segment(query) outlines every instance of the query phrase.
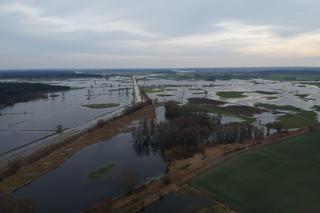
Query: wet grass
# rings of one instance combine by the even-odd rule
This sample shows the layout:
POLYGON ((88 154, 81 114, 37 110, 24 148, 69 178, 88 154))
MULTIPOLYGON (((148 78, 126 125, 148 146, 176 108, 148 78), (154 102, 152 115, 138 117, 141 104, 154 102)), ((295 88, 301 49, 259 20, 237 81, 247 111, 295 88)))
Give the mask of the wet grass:
POLYGON ((255 105, 256 107, 260 107, 265 108, 271 110, 280 110, 296 112, 300 112, 302 109, 289 105, 279 105, 264 103, 256 103, 255 105))
POLYGON ((303 83, 303 84, 315 86, 320 88, 320 82, 307 82, 303 83))
POLYGON ((302 128, 318 123, 317 115, 318 114, 313 111, 308 111, 289 105, 278 105, 262 103, 256 103, 255 106, 264 108, 277 112, 277 110, 289 111, 291 113, 286 113, 286 114, 279 117, 278 119, 284 126, 284 128, 289 129, 302 128))
MULTIPOLYGON (((268 75, 261 78, 263 78, 268 80, 283 81, 309 81, 320 80, 320 76, 319 74, 315 74, 305 73, 307 74, 299 73, 276 73, 278 74, 274 73, 272 75, 268 75)), ((307 84, 309 84, 308 82, 307 84)))
POLYGON ((266 97, 267 100, 273 100, 278 98, 279 97, 272 96, 270 97, 266 97))
POLYGON ((317 124, 318 122, 316 113, 312 111, 304 111, 294 114, 287 114, 279 117, 278 120, 283 124, 285 128, 289 129, 302 128, 306 127, 310 125, 317 124))
POLYGON ((86 107, 92 109, 100 109, 111 108, 116 107, 120 105, 119 103, 101 103, 99 104, 95 104, 83 105, 81 106, 86 107))
POLYGON ((220 101, 211 99, 201 98, 190 98, 187 100, 191 103, 198 104, 208 104, 217 106, 220 105, 226 104, 227 102, 220 101))
POLYGON ((319 140, 320 136, 320 132, 308 133, 308 134, 285 140, 258 150, 244 153, 227 161, 192 180, 192 185, 205 191, 233 208, 239 212, 255 213, 259 212, 264 213, 288 212, 292 213, 309 212, 318 212, 320 208, 318 200, 318 193, 320 189, 320 183, 318 179, 320 172, 320 157, 318 153, 320 146, 319 140))
POLYGON ((143 91, 146 93, 163 93, 164 92, 164 88, 152 87, 143 87, 143 91))
POLYGON ((245 92, 231 91, 226 91, 224 92, 218 92, 216 93, 219 97, 224 98, 241 98, 248 97, 242 93, 244 93, 245 92))
POLYGON ((157 94, 158 97, 170 97, 174 95, 168 94, 157 94))
POLYGON ((315 105, 311 108, 314 110, 320 112, 320 105, 315 105))
POLYGON ((268 91, 255 91, 255 93, 266 95, 273 95, 280 94, 280 93, 268 91))
POLYGON ((294 96, 296 96, 303 100, 308 99, 306 98, 310 95, 308 94, 297 94, 294 96))
POLYGON ((111 169, 115 166, 112 162, 111 164, 108 164, 100 167, 91 172, 88 176, 88 177, 90 180, 94 180, 102 177, 106 174, 111 171, 111 169))
POLYGON ((212 113, 223 116, 223 115, 235 117, 239 118, 243 120, 243 123, 247 123, 249 124, 255 121, 257 119, 252 116, 255 114, 259 114, 263 112, 263 111, 253 107, 241 106, 236 105, 234 106, 228 106, 224 107, 211 104, 199 104, 192 102, 189 102, 183 106, 199 110, 205 112, 212 113))

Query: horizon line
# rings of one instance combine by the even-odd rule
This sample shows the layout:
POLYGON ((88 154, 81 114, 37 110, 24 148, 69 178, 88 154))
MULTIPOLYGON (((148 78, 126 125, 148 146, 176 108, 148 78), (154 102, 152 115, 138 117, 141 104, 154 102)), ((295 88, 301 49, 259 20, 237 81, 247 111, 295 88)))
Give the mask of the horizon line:
POLYGON ((182 69, 180 70, 186 69, 190 70, 191 69, 259 69, 282 68, 291 68, 289 69, 298 68, 320 68, 320 66, 260 66, 230 66, 232 67, 224 66, 226 67, 223 66, 219 67, 121 67, 109 68, 99 67, 93 68, 95 67, 84 68, 86 67, 79 68, 73 67, 75 68, 62 68, 64 67, 56 68, 5 68, 0 68, 0 71, 17 71, 44 70, 91 70, 138 70, 136 69, 145 70, 165 70, 169 69, 176 70, 182 69))

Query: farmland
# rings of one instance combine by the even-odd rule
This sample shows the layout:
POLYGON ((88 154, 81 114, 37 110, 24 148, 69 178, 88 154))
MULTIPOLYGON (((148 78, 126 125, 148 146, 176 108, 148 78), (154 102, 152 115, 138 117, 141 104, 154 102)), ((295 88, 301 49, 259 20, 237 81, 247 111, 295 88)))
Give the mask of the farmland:
POLYGON ((316 212, 319 210, 318 197, 318 193, 320 186, 318 179, 319 173, 320 159, 318 152, 320 145, 319 140, 320 132, 315 132, 285 140, 279 143, 265 147, 265 148, 239 155, 204 173, 193 180, 191 184, 204 191, 238 211, 250 213, 257 212, 264 212, 268 213, 277 212, 316 212))

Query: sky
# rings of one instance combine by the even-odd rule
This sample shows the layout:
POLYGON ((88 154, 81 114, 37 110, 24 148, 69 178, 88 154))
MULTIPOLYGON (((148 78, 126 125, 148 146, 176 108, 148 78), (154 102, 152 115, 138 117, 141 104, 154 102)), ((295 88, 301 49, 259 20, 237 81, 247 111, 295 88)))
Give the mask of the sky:
POLYGON ((0 69, 47 68, 162 68, 185 67, 252 67, 275 66, 320 66, 320 0, 140 0, 0 0, 0 69))

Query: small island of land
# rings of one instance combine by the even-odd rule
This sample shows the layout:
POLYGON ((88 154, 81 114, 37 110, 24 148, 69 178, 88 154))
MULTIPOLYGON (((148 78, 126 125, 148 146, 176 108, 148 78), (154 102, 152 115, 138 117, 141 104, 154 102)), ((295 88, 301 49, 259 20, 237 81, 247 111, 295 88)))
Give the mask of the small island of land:
POLYGON ((217 92, 217 95, 222 98, 243 98, 248 97, 242 93, 244 93, 245 92, 232 91, 228 91, 224 92, 225 91, 221 92, 217 92))
POLYGON ((100 109, 111 108, 116 107, 120 105, 119 103, 99 103, 97 104, 93 104, 83 105, 81 106, 86 107, 92 109, 100 109))

